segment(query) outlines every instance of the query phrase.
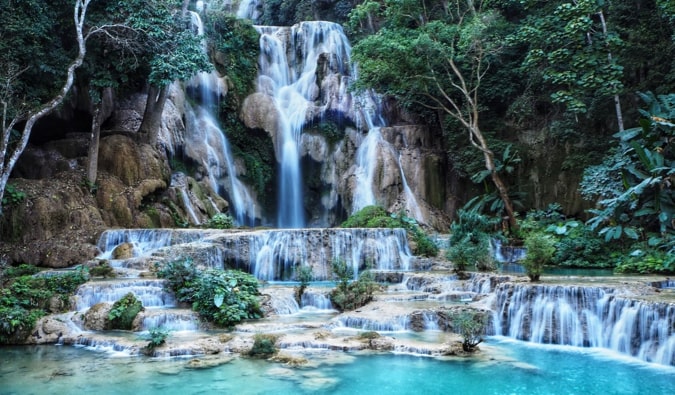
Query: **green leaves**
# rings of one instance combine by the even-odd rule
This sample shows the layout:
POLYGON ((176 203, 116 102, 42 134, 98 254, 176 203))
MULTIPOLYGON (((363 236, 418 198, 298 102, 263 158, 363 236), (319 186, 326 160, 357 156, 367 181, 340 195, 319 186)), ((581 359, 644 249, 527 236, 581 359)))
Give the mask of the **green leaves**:
POLYGON ((168 288, 175 293, 179 301, 192 304, 192 308, 199 313, 201 317, 218 325, 228 327, 232 326, 245 319, 261 318, 262 314, 257 297, 259 293, 257 279, 251 275, 237 270, 228 270, 210 269, 202 271, 198 271, 191 260, 180 260, 166 264, 157 274, 161 277, 168 279, 168 288))

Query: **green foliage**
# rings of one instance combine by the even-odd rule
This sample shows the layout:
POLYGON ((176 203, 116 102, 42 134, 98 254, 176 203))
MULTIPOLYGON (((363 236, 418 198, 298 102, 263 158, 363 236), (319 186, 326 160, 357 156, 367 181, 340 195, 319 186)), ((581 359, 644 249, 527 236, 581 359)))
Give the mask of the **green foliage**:
POLYGON ((257 279, 251 275, 237 270, 228 270, 210 269, 203 271, 197 270, 191 260, 185 259, 168 263, 158 271, 158 276, 167 279, 167 288, 172 291, 180 302, 192 304, 192 308, 199 313, 201 317, 220 326, 230 327, 246 319, 256 319, 262 316, 257 296, 259 295, 257 279))
POLYGON ((19 204, 25 200, 26 196, 25 192, 21 191, 11 184, 7 184, 2 200, 2 206, 14 206, 19 204))
POLYGON ((76 291, 78 286, 87 280, 86 272, 82 270, 61 273, 48 276, 35 275, 38 269, 30 265, 22 265, 17 267, 4 269, 0 279, 0 344, 7 344, 25 337, 33 328, 37 319, 45 315, 50 305, 50 300, 56 296, 66 305, 70 296, 76 291))
POLYGON ((114 303, 108 315, 109 322, 108 327, 111 329, 115 329, 130 330, 134 319, 139 312, 143 310, 142 302, 136 298, 134 294, 130 292, 114 303))
POLYGON ((163 265, 157 272, 157 277, 167 279, 166 286, 176 297, 179 302, 186 303, 192 303, 193 296, 196 292, 196 286, 200 273, 194 264, 191 258, 184 258, 169 262, 163 265))
POLYGON ((369 271, 365 271, 360 274, 358 280, 350 282, 353 277, 353 270, 347 266, 343 260, 334 260, 331 267, 334 274, 338 281, 337 285, 330 293, 329 297, 332 303, 338 310, 342 311, 353 310, 366 304, 372 300, 373 293, 376 289, 376 285, 373 274, 369 271))
POLYGON ((205 228, 224 229, 230 229, 234 227, 234 220, 230 215, 222 213, 218 213, 213 216, 209 221, 204 224, 205 228))
POLYGON ((161 327, 155 327, 148 330, 148 339, 149 341, 145 348, 147 352, 152 352, 155 348, 160 346, 164 344, 166 340, 169 335, 169 330, 161 327))
POLYGON ((463 338, 462 345, 464 352, 471 352, 475 351, 477 345, 481 343, 484 339, 483 338, 487 324, 487 316, 481 312, 463 311, 453 316, 453 326, 463 338))
POLYGON ((446 253, 446 257, 453 263, 454 269, 460 275, 464 273, 469 266, 474 265, 480 270, 493 270, 495 266, 494 260, 490 251, 490 241, 495 231, 498 221, 487 217, 474 210, 459 209, 457 215, 457 219, 451 224, 450 233, 449 246, 446 253))
POLYGON ((607 98, 623 90, 622 77, 623 68, 612 57, 608 58, 608 53, 615 51, 622 45, 622 39, 612 31, 603 35, 603 29, 597 16, 599 12, 607 12, 600 3, 593 1, 579 1, 575 2, 557 1, 544 3, 535 1, 525 8, 532 13, 521 23, 518 32, 510 38, 515 44, 528 46, 528 51, 523 63, 523 69, 554 90, 550 95, 552 103, 562 103, 571 113, 586 113, 589 106, 588 96, 607 98))
POLYGON ((301 266, 296 269, 296 279, 300 282, 299 286, 294 288, 294 293, 296 301, 300 304, 301 303, 302 295, 313 279, 313 274, 311 266, 301 266))
MULTIPOLYGON (((664 242, 664 247, 675 234, 675 189, 672 184, 675 173, 675 150, 671 143, 675 134, 675 94, 655 97, 652 93, 640 94, 649 109, 639 111, 642 115, 639 127, 626 130, 615 135, 619 140, 619 145, 613 154, 607 157, 603 164, 586 169, 581 186, 581 193, 588 199, 599 200, 596 208, 588 211, 594 216, 587 223, 590 228, 598 231, 607 241, 627 239, 632 240, 651 238, 657 233, 664 242)), ((675 252, 672 247, 668 247, 671 252, 675 252)))
POLYGON ((615 273, 648 274, 675 274, 675 255, 669 254, 659 250, 647 249, 645 250, 636 250, 621 259, 618 265, 615 269, 615 273))
POLYGON ((276 342, 278 338, 278 335, 258 333, 254 335, 254 343, 248 355, 252 357, 263 358, 267 358, 277 353, 278 349, 276 346, 276 342))
POLYGON ((91 277, 115 277, 114 269, 110 265, 110 263, 106 260, 100 260, 96 265, 89 268, 89 273, 91 277))
POLYGON ((551 236, 538 232, 530 232, 525 238, 524 245, 527 250, 526 255, 522 262, 528 276, 533 281, 538 281, 543 271, 544 266, 549 265, 553 262, 553 258, 555 251, 555 241, 551 236))

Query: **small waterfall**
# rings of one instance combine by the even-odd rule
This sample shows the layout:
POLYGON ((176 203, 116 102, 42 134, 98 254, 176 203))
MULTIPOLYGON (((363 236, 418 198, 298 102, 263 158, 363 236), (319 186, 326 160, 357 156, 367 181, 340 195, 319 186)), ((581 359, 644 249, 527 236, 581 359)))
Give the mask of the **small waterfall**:
POLYGON ((380 320, 362 317, 346 316, 340 316, 335 318, 333 322, 336 327, 343 327, 363 330, 367 331, 390 332, 405 331, 410 328, 410 319, 409 315, 401 315, 380 321, 380 320))
POLYGON ((374 176, 376 171, 378 146, 382 141, 382 137, 380 132, 380 128, 372 128, 362 141, 356 153, 356 180, 357 184, 353 196, 353 212, 357 212, 367 206, 373 205, 377 204, 373 190, 374 176))
POLYGON ((539 343, 562 344, 583 347, 601 347, 639 358, 646 361, 675 366, 675 304, 625 299, 614 295, 613 291, 596 287, 529 285, 518 285, 507 283, 497 286, 496 309, 494 317, 494 330, 496 334, 539 343))
POLYGON ((150 254, 163 247, 200 240, 204 238, 204 232, 197 230, 150 229, 111 229, 103 232, 99 238, 97 246, 102 253, 97 257, 101 259, 111 259, 113 251, 119 245, 125 243, 129 243, 133 245, 133 250, 134 256, 149 256, 150 254))
MULTIPOLYGON (((247 238, 249 257, 245 260, 241 257, 230 257, 237 261, 245 261, 252 267, 248 270, 261 280, 290 280, 294 278, 294 268, 311 263, 315 280, 329 280, 331 272, 330 265, 333 260, 340 259, 353 268, 354 278, 358 278, 359 271, 365 268, 381 270, 409 270, 412 257, 404 229, 308 229, 306 230, 287 230, 256 232, 241 236, 247 238)), ((236 254, 247 249, 232 247, 229 252, 236 254)))
POLYGON ((174 307, 176 302, 173 296, 164 290, 164 280, 148 279, 142 280, 136 279, 132 281, 106 281, 85 283, 79 287, 75 296, 77 310, 82 311, 102 302, 113 303, 119 300, 128 293, 132 293, 136 298, 140 300, 143 306, 147 308, 156 307, 174 307))
POLYGON ((241 0, 237 11, 236 16, 241 19, 248 19, 256 23, 262 15, 261 9, 263 5, 263 0, 241 0))
POLYGON ((436 331, 440 330, 440 328, 438 324, 439 318, 436 312, 430 311, 424 311, 423 314, 424 330, 432 330, 436 331))
POLYGON ((524 247, 504 246, 499 239, 492 239, 491 242, 491 247, 493 255, 496 261, 502 263, 510 264, 523 260, 527 252, 524 247))
POLYGON ((159 311, 149 310, 143 313, 142 328, 144 330, 149 330, 155 328, 162 328, 171 331, 194 331, 199 329, 199 318, 197 313, 189 311, 182 312, 167 310, 169 311, 159 311))
POLYGON ((301 298, 301 309, 313 309, 321 311, 333 311, 335 310, 327 294, 323 293, 316 292, 313 290, 307 289, 303 294, 301 298))

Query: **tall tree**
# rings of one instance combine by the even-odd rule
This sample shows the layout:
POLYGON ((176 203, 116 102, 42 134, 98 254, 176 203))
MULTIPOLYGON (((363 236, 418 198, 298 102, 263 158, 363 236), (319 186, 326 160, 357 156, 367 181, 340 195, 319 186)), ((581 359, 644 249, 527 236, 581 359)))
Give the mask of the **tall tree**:
POLYGON ((523 65, 530 78, 547 86, 546 90, 553 90, 550 96, 553 103, 560 103, 570 112, 576 115, 586 113, 593 100, 604 98, 613 98, 618 128, 623 131, 623 118, 619 97, 623 87, 623 69, 612 55, 621 46, 622 40, 617 34, 609 29, 605 18, 607 2, 600 0, 549 1, 541 0, 527 0, 522 3, 530 14, 521 22, 519 32, 514 36, 515 40, 528 46, 528 52, 523 65))
MULTIPOLYGON (((85 35, 87 10, 92 0, 75 0, 73 10, 74 35, 77 49, 73 59, 69 63, 66 68, 65 80, 60 88, 50 97, 41 97, 33 96, 34 103, 25 103, 26 96, 22 97, 16 94, 25 88, 27 81, 22 80, 22 74, 27 72, 32 67, 37 67, 36 63, 32 65, 17 64, 3 57, 2 66, 5 72, 0 90, 0 103, 2 107, 2 140, 0 144, 0 201, 2 200, 9 177, 19 157, 26 148, 35 123, 50 113, 61 104, 73 85, 76 70, 81 66, 86 53, 86 40, 93 35, 98 33, 101 29, 97 28, 90 29, 85 35)), ((8 23, 17 21, 11 19, 8 23)), ((5 37, 5 31, 0 36, 5 37)), ((29 95, 24 90, 24 95, 29 95)))
MULTIPOLYGON (((480 120, 481 110, 481 86, 492 58, 500 50, 499 37, 494 35, 494 27, 500 23, 499 14, 481 9, 482 1, 458 0, 451 2, 436 2, 421 0, 383 0, 382 5, 386 20, 383 27, 374 35, 368 36, 354 46, 353 57, 358 64, 360 72, 357 87, 377 89, 380 93, 396 96, 403 105, 419 105, 450 117, 460 124, 466 131, 469 142, 482 154, 486 169, 503 203, 509 227, 517 228, 516 218, 507 187, 497 171, 494 154, 481 128, 480 120)), ((358 28, 360 21, 352 19, 352 26, 358 28)))

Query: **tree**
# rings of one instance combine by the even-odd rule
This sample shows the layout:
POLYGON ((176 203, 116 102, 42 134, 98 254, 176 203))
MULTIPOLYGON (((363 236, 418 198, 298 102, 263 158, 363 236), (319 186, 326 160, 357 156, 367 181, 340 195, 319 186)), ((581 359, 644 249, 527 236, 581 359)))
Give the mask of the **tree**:
POLYGON ((482 2, 456 0, 453 4, 410 0, 384 0, 386 23, 376 34, 366 37, 353 47, 353 58, 358 63, 360 72, 357 88, 373 88, 382 93, 397 97, 404 106, 418 105, 453 119, 467 131, 469 142, 482 154, 486 169, 503 202, 508 224, 513 229, 517 228, 515 213, 506 186, 497 171, 494 155, 480 126, 481 102, 479 95, 481 84, 488 70, 491 59, 500 49, 499 38, 495 33, 495 27, 501 23, 501 17, 495 12, 481 10, 482 2))
POLYGON ((672 145, 675 134, 675 94, 654 96, 651 92, 638 94, 648 107, 641 112, 640 126, 617 133, 614 137, 618 138, 618 146, 612 154, 607 156, 603 164, 586 169, 581 185, 581 193, 585 198, 597 201, 596 208, 589 211, 593 216, 588 222, 589 226, 604 236, 606 241, 619 240, 626 237, 635 240, 648 237, 650 247, 661 248, 672 254, 675 250, 675 150, 672 145))
POLYGON ((88 38, 100 32, 100 28, 92 28, 85 35, 85 25, 87 13, 91 0, 76 0, 73 9, 73 18, 77 51, 74 57, 67 66, 65 80, 60 88, 49 98, 38 103, 25 103, 17 93, 17 85, 21 83, 20 77, 29 70, 32 66, 21 65, 5 60, 2 65, 5 70, 0 93, 0 103, 2 107, 2 140, 0 144, 0 202, 4 194, 8 180, 18 159, 25 149, 27 145, 34 126, 39 120, 49 114, 61 104, 73 85, 76 70, 82 65, 86 52, 86 42, 88 38), (11 139, 15 134, 19 134, 17 140, 11 139))
POLYGON ((552 102, 564 105, 568 111, 576 115, 588 112, 591 100, 613 97, 618 129, 623 131, 623 117, 618 94, 623 90, 622 77, 623 69, 611 54, 623 44, 621 38, 615 33, 608 30, 605 14, 605 7, 609 5, 601 0, 550 1, 530 0, 524 2, 525 8, 532 13, 521 22, 519 31, 512 37, 516 42, 528 45, 528 52, 523 64, 524 70, 530 74, 532 79, 538 80, 554 90, 550 95, 552 102))

